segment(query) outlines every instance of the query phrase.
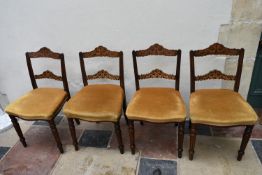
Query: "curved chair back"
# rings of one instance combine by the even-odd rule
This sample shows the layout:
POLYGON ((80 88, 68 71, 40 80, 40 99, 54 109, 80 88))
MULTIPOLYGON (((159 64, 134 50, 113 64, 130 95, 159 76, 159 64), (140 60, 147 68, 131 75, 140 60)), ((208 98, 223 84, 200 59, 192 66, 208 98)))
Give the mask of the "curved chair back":
POLYGON ((80 62, 81 69, 83 82, 84 86, 88 85, 88 80, 101 79, 119 80, 120 81, 120 85, 123 89, 124 90, 125 89, 124 82, 124 74, 123 57, 123 53, 121 50, 120 52, 108 50, 107 48, 102 46, 99 46, 94 49, 94 50, 87 52, 79 52, 80 62), (96 73, 92 75, 87 75, 86 72, 84 60, 86 58, 92 58, 95 57, 102 57, 115 58, 119 58, 119 75, 114 75, 105 70, 100 70, 96 73))
POLYGON ((66 71, 64 59, 64 54, 62 53, 57 53, 50 50, 49 48, 44 47, 39 50, 35 52, 26 52, 26 57, 28 69, 32 85, 34 89, 38 88, 36 81, 36 79, 51 79, 59 81, 62 81, 63 83, 64 90, 68 93, 68 95, 70 94, 69 91, 66 73, 66 71), (61 76, 59 76, 55 74, 49 70, 47 70, 42 73, 38 75, 35 75, 33 69, 31 61, 31 59, 35 59, 36 58, 49 58, 57 60, 59 60, 61 64, 61 76))
POLYGON ((191 50, 190 53, 190 63, 191 83, 191 93, 195 91, 195 81, 200 81, 212 79, 220 79, 232 81, 235 81, 234 87, 234 91, 238 93, 239 88, 243 62, 244 54, 244 50, 243 48, 239 49, 232 48, 228 48, 219 43, 215 43, 211 45, 208 48, 200 50, 191 50), (237 70, 235 75, 229 75, 225 74, 218 70, 213 70, 203 75, 195 75, 195 68, 194 61, 195 57, 200 57, 207 56, 209 55, 217 55, 234 56, 238 56, 238 61, 237 70))
POLYGON ((140 89, 139 80, 147 79, 152 78, 162 78, 171 80, 175 80, 176 82, 175 86, 176 90, 179 90, 180 69, 181 59, 181 50, 171 50, 167 49, 162 46, 158 44, 151 45, 148 49, 135 51, 132 52, 133 58, 134 72, 135 76, 136 90, 138 90, 140 89), (159 69, 155 69, 150 72, 146 74, 138 74, 137 59, 137 57, 154 56, 152 55, 167 56, 177 56, 177 60, 176 75, 170 74, 168 74, 159 69))

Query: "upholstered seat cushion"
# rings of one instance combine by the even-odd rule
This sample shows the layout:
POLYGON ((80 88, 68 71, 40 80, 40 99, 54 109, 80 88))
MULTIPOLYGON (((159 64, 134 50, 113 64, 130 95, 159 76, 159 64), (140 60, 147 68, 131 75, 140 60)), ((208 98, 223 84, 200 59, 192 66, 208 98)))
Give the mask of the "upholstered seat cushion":
POLYGON ((159 123, 170 122, 180 122, 185 120, 186 115, 186 111, 184 102, 181 97, 180 93, 173 88, 142 88, 137 91, 129 104, 126 113, 128 119, 135 120, 140 120, 159 123))
POLYGON ((77 118, 88 121, 110 121, 114 122, 118 120, 121 115, 122 111, 122 105, 124 97, 124 93, 122 88, 118 85, 104 84, 98 85, 88 85, 83 88, 65 104, 64 110, 63 110, 66 117, 73 118, 77 118))
POLYGON ((5 110, 8 114, 20 117, 21 118, 31 120, 39 119, 48 120, 54 117, 54 113, 62 106, 65 101, 67 97, 67 93, 62 89, 54 88, 38 88, 29 92, 15 101, 11 103, 7 106, 5 110))
POLYGON ((242 98, 240 94, 231 90, 225 89, 202 89, 198 90, 191 94, 190 99, 190 116, 192 123, 198 123, 210 125, 221 126, 247 125, 252 125, 256 123, 257 117, 256 113, 248 103, 242 98))

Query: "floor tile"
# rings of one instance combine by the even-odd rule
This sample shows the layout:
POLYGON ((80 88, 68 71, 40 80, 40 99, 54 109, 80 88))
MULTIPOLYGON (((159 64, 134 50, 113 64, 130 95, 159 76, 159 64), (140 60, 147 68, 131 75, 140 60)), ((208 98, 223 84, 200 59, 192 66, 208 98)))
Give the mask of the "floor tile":
POLYGON ((79 175, 135 175, 139 156, 138 154, 132 156, 130 152, 125 152, 124 154, 120 154, 118 150, 101 149, 89 147, 81 147, 78 151, 74 151, 74 147, 70 145, 65 147, 65 153, 60 157, 51 174, 54 175, 70 175, 74 174, 79 175))
MULTIPOLYGON (((40 125, 49 126, 49 123, 47 121, 43 121, 39 120, 37 121, 36 121, 32 124, 35 125, 40 125)), ((54 120, 56 125, 58 125, 61 121, 63 118, 63 116, 56 116, 54 120)))
POLYGON ((189 138, 188 135, 185 139, 184 150, 184 154, 182 158, 178 160, 178 174, 181 175, 216 175, 258 175, 262 174, 262 168, 261 164, 257 158, 255 152, 252 148, 251 143, 248 144, 243 157, 242 161, 236 161, 237 153, 241 142, 241 138, 229 138, 201 136, 197 136, 196 140, 194 160, 189 162, 188 155, 189 138))
MULTIPOLYGON (((60 138, 63 145, 72 145, 72 139, 71 134, 69 128, 65 128, 57 127, 60 138)), ((76 131, 76 135, 79 140, 80 135, 84 132, 83 131, 82 129, 75 129, 76 131)))
MULTIPOLYGON (((0 146, 9 147, 10 147, 14 146, 19 139, 17 134, 14 128, 13 127, 9 129, 4 132, 0 133, 0 146)), ((31 126, 32 122, 30 122, 19 120, 19 122, 22 132, 25 133, 31 126)))
MULTIPOLYGON (((218 127, 213 127, 212 129, 214 136, 231 137, 237 137, 241 138, 244 132, 245 128, 245 126, 239 126, 237 127, 230 127, 226 128, 218 127)), ((262 138, 262 125, 258 124, 256 124, 253 129, 251 137, 254 138, 262 138)))
POLYGON ((106 148, 107 148, 108 144, 112 134, 112 131, 108 130, 85 130, 80 139, 79 144, 80 146, 89 147, 106 148))
POLYGON ((262 140, 253 140, 251 141, 254 148, 261 163, 262 163, 262 140))
POLYGON ((11 147, 0 147, 0 158, 1 160, 3 156, 7 153, 10 148, 11 147))
POLYGON ((223 137, 242 137, 243 133, 245 129, 245 127, 243 126, 239 126, 237 127, 214 127, 212 128, 213 134, 214 136, 223 137))
MULTIPOLYGON (((139 122, 135 122, 135 142, 137 151, 141 151, 142 156, 146 157, 164 159, 176 159, 177 152, 176 148, 177 138, 177 127, 174 126, 174 124, 158 124, 144 123, 143 127, 139 122)), ((129 145, 130 144, 129 139, 128 128, 124 121, 123 123, 122 121, 121 126, 123 142, 125 147, 125 150, 130 150, 129 145)), ((112 137, 112 140, 110 145, 113 149, 117 149, 118 148, 118 144, 117 139, 115 133, 114 133, 112 137)))
POLYGON ((177 165, 176 161, 168 160, 161 160, 155 159, 141 158, 139 168, 138 175, 177 175, 177 165))
POLYGON ((60 155, 59 151, 57 148, 51 132, 48 127, 33 126, 24 134, 28 147, 24 148, 20 142, 17 143, 0 162, 0 173, 6 174, 23 175, 44 175, 49 173, 55 164, 58 159, 60 155))
MULTIPOLYGON (((212 135, 211 130, 212 129, 208 126, 202 125, 197 125, 196 130, 197 128, 197 133, 198 135, 202 135, 211 136, 212 135)), ((185 124, 185 134, 189 134, 190 132, 189 125, 189 121, 186 121, 185 124)))

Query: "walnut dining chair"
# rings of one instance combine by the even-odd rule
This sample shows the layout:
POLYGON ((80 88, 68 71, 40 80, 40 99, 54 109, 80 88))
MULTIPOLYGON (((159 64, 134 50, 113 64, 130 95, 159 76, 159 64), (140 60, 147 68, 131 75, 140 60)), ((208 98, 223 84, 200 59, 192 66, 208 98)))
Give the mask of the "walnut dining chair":
POLYGON ((93 122, 110 122, 114 123, 115 131, 119 145, 120 154, 124 154, 124 147, 122 142, 122 138, 120 126, 120 119, 122 114, 122 110, 125 111, 126 107, 125 97, 124 76, 123 55, 122 51, 119 52, 115 51, 111 51, 101 45, 92 51, 79 53, 82 76, 84 87, 74 96, 66 103, 63 111, 65 115, 68 119, 68 122, 75 150, 78 150, 78 143, 76 137, 75 127, 72 119, 79 119, 84 121, 93 122), (87 75, 85 65, 84 59, 96 58, 94 57, 119 58, 119 75, 114 75, 105 70, 100 70, 95 74, 91 75, 87 75), (88 79, 90 83, 90 81, 97 79, 103 79, 116 80, 120 82, 120 85, 112 84, 88 84, 88 79))
POLYGON ((129 121, 129 126, 130 146, 132 154, 135 154, 135 138, 134 121, 157 123, 157 124, 170 123, 179 123, 178 136, 178 157, 181 158, 183 149, 184 128, 186 115, 186 110, 184 102, 180 94, 179 89, 180 74, 181 54, 181 50, 169 50, 158 44, 155 44, 144 50, 133 51, 133 61, 135 80, 136 87, 136 91, 127 108, 126 114, 129 121), (147 57, 149 56, 159 56, 168 57, 172 58, 177 57, 176 71, 176 75, 166 73, 159 69, 153 69, 150 73, 142 74, 138 74, 137 57, 147 57), (149 78, 161 78, 175 81, 175 88, 153 87, 146 87, 140 88, 139 80, 151 79, 149 78))
MULTIPOLYGON (((45 47, 42 47, 39 51, 35 52, 27 52, 26 55, 27 65, 33 89, 33 90, 27 93, 13 102, 8 105, 5 109, 6 113, 9 114, 10 118, 23 146, 26 147, 27 145, 21 129, 17 119, 18 118, 25 120, 32 121, 40 120, 48 122, 60 152, 63 153, 63 150, 60 138, 55 124, 54 119, 60 111, 64 104, 70 97, 67 79, 64 59, 64 55, 61 53, 56 53, 45 47), (48 70, 44 71, 42 74, 36 75, 34 73, 32 64, 31 59, 41 59, 49 58, 59 60, 61 64, 61 72, 62 76, 55 75, 55 74, 48 70), (45 78, 64 82, 63 83, 63 89, 57 88, 45 87, 39 88, 36 81, 38 79, 47 79, 45 78)), ((79 123, 79 121, 76 122, 79 123)))
POLYGON ((196 127, 199 125, 205 125, 213 127, 227 127, 246 126, 238 153, 237 160, 241 160, 250 137, 254 126, 257 120, 257 116, 255 111, 252 108, 242 97, 238 92, 239 88, 242 69, 243 60, 244 56, 244 48, 239 49, 227 48, 221 44, 215 43, 205 49, 199 50, 190 50, 190 61, 191 83, 190 108, 190 119, 191 123, 190 128, 190 138, 189 159, 193 161, 194 150, 196 139, 196 127), (200 57, 207 56, 212 55, 237 56, 238 58, 237 68, 235 75, 230 75, 222 73, 220 70, 213 70, 203 75, 195 75, 195 57, 200 57), (234 86, 233 90, 229 89, 201 89, 195 90, 195 81, 213 80, 211 79, 220 79, 230 81, 234 81, 234 86))

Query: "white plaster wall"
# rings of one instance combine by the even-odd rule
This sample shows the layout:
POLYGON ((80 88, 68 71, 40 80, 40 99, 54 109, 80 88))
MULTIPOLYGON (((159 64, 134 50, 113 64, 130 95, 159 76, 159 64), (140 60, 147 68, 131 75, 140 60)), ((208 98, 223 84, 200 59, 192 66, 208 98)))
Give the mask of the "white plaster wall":
MULTIPOLYGON (((7 94, 11 102, 22 94, 31 89, 31 85, 26 65, 24 53, 27 51, 35 51, 44 45, 55 51, 64 53, 70 89, 73 94, 82 87, 82 83, 79 64, 78 52, 92 49, 99 45, 103 45, 113 50, 122 50, 124 54, 125 76, 127 96, 129 100, 135 91, 135 87, 131 51, 134 49, 143 49, 156 42, 161 44, 168 48, 182 48, 181 86, 181 91, 184 98, 188 101, 190 83, 189 78, 189 60, 188 53, 190 49, 197 49, 204 48, 217 41, 220 25, 230 22, 231 8, 232 4, 231 0, 221 0, 217 1, 211 0, 134 0, 47 0, 43 1, 29 0, 18 1, 16 0, 0 0, 0 92, 7 94)), ((151 62, 155 67, 158 63, 166 70, 171 73, 173 65, 166 63, 160 63, 156 60, 151 62)), ((42 63, 37 66, 38 71, 43 70, 45 63, 42 63)), ((208 66, 213 65, 212 61, 202 68, 209 70, 208 66)), ((145 72, 148 67, 140 67, 141 72, 145 72)), ((108 67, 108 69, 115 71, 115 67, 108 67)), ((49 85, 49 81, 45 82, 41 84, 49 85)), ((158 82, 149 80, 149 84, 158 82)), ((97 67, 92 65, 92 70, 97 67)), ((169 86, 174 84, 169 83, 169 86)))

